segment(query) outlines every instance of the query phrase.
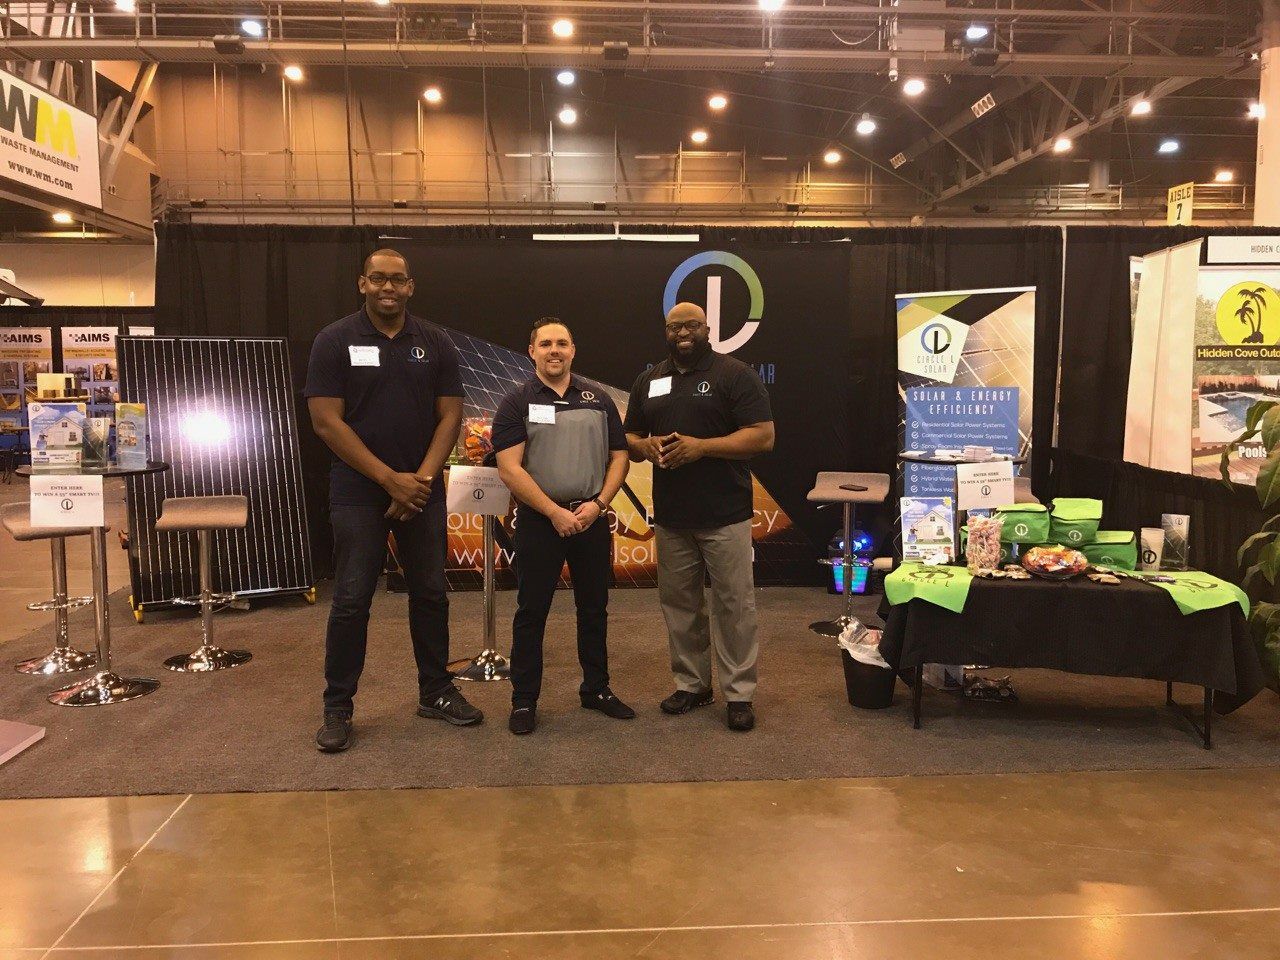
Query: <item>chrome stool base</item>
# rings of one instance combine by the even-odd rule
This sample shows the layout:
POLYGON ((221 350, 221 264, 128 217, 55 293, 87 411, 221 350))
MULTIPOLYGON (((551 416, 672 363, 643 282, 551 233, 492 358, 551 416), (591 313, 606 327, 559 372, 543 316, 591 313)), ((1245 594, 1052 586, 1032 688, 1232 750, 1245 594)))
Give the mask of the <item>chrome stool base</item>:
POLYGON ((15 671, 25 674, 49 676, 75 672, 95 667, 98 661, 96 653, 84 652, 68 647, 58 647, 43 657, 26 660, 15 665, 15 671))
POLYGON ((102 672, 80 682, 61 689, 48 696, 48 701, 54 705, 76 707, 101 705, 128 701, 154 692, 160 686, 159 681, 147 678, 124 678, 112 672, 102 672))
POLYGON ((176 655, 166 659, 163 664, 168 669, 180 672, 209 672, 238 667, 252 660, 252 654, 246 650, 228 650, 214 646, 202 646, 193 653, 186 655, 176 655))
POLYGON ((481 682, 510 680, 510 665, 508 659, 494 650, 486 649, 472 659, 456 661, 448 665, 449 672, 453 674, 454 679, 481 682))
POLYGON ((821 636, 837 638, 851 625, 859 623, 858 618, 850 615, 845 615, 832 620, 814 622, 809 625, 809 630, 821 636))

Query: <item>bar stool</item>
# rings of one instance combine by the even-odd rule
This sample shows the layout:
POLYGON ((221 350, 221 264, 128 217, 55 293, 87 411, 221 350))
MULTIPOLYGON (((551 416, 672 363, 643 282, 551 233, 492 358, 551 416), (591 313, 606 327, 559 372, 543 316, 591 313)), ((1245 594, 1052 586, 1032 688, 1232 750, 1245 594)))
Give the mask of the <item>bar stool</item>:
POLYGON ((54 595, 52 599, 27 605, 27 609, 35 611, 53 610, 55 614, 55 648, 43 657, 22 661, 14 666, 18 672, 31 675, 54 675, 74 672, 91 668, 97 664, 97 654, 79 651, 70 646, 67 611, 93 602, 93 596, 67 597, 67 586, 65 538, 75 536, 87 536, 91 531, 87 528, 34 527, 30 522, 29 505, 25 503, 12 503, 0 508, 0 521, 17 542, 25 542, 45 539, 50 541, 52 562, 54 595))
POLYGON ((1020 504, 1041 503, 1031 490, 1031 478, 1022 476, 1015 476, 1014 480, 1015 488, 1015 503, 1020 504))
POLYGON ((198 605, 201 610, 201 646, 191 654, 173 656, 163 661, 166 668, 181 672, 208 672, 236 667, 248 662, 253 656, 248 650, 225 650, 212 643, 212 615, 216 607, 235 601, 234 593, 216 594, 212 592, 211 531, 223 529, 242 529, 247 525, 248 503, 246 496, 233 496, 168 497, 163 501, 161 514, 155 525, 155 530, 174 533, 193 532, 198 534, 200 579, 200 595, 195 598, 174 598, 172 602, 183 605, 198 605))
POLYGON ((858 621, 853 615, 853 594, 851 589, 855 564, 852 548, 853 523, 857 504, 882 504, 889 494, 890 479, 887 474, 873 473, 818 472, 815 486, 807 495, 808 501, 826 504, 840 503, 843 508, 843 555, 840 564, 843 569, 844 613, 836 619, 811 623, 809 629, 822 636, 837 637, 851 624, 858 621))

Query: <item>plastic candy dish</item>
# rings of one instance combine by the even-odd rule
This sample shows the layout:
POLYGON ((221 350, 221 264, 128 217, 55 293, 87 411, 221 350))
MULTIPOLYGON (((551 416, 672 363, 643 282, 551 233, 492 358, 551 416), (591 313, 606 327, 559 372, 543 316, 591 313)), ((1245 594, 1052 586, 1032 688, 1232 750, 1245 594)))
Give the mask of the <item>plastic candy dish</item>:
POLYGON ((1062 580, 1077 576, 1085 572, 1089 565, 1089 561, 1081 552, 1061 546, 1050 545, 1030 547, 1022 556, 1022 565, 1029 572, 1039 577, 1062 580))

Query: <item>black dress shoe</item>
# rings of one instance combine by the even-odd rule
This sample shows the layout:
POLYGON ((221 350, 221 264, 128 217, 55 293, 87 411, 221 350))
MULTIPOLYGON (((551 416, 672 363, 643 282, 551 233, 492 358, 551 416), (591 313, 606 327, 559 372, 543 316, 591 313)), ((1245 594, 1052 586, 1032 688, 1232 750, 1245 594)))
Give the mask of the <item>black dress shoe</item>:
POLYGON ((536 727, 536 707, 517 707, 512 710, 509 720, 509 729, 513 734, 520 735, 532 733, 536 727))
POLYGON ((460 691, 453 687, 449 687, 433 699, 420 702, 417 713, 420 717, 442 719, 454 725, 464 726, 479 724, 483 719, 483 713, 467 701, 460 691))
POLYGON ((743 732, 752 730, 756 722, 751 702, 741 701, 728 703, 726 716, 728 729, 743 732))
POLYGON ((581 694, 580 697, 583 708, 597 710, 612 718, 619 719, 633 719, 636 715, 634 710, 615 696, 607 686, 600 692, 593 694, 581 694))
POLYGON ((352 721, 350 715, 343 713, 331 713, 325 712, 323 725, 318 731, 315 738, 316 746, 321 752, 332 753, 344 751, 350 746, 352 738, 352 721))
POLYGON ((711 704, 714 700, 713 693, 709 690, 698 693, 678 690, 660 703, 660 709, 665 713, 672 715, 684 714, 697 707, 711 704))

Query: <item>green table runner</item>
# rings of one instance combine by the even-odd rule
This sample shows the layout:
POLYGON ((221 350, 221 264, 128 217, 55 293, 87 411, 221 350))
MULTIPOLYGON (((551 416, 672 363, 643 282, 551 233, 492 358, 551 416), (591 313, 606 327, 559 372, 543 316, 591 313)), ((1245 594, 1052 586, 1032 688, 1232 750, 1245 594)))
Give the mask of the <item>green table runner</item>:
POLYGON ((904 562, 886 577, 884 582, 885 594, 890 604, 897 605, 915 599, 921 599, 956 613, 961 612, 965 605, 973 577, 964 566, 930 566, 913 562, 904 562))

